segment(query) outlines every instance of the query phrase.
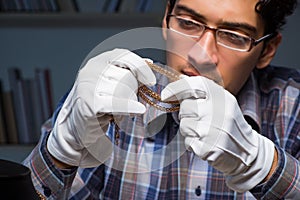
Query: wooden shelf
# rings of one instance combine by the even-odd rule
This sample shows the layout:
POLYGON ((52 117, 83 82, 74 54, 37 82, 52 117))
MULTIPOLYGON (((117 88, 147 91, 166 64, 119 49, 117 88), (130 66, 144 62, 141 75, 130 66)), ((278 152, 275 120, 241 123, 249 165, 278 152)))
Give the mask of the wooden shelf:
POLYGON ((101 27, 110 28, 114 27, 119 28, 128 28, 145 27, 154 26, 156 27, 161 25, 162 18, 163 16, 158 14, 152 13, 130 13, 126 14, 114 13, 109 14, 83 13, 0 13, 0 27, 14 27, 21 28, 19 27, 28 28, 32 27, 36 28, 40 27, 43 28, 47 27, 56 28, 54 27, 60 28, 64 27, 68 28, 77 27, 87 27, 94 28, 101 27))

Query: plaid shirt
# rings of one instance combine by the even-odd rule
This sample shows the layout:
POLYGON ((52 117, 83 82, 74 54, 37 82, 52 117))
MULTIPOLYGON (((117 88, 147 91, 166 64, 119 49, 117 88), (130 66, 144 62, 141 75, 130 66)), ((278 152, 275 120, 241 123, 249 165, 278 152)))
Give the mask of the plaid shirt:
MULTIPOLYGON (((148 110, 144 116, 134 118, 129 120, 129 126, 122 126, 118 137, 115 136, 115 125, 111 124, 106 134, 115 145, 111 158, 104 165, 94 168, 74 168, 66 170, 60 170, 55 167, 46 149, 47 136, 52 126, 50 119, 43 127, 40 142, 24 162, 32 171, 33 182, 37 190, 50 199, 154 199, 251 199, 257 198, 262 199, 295 199, 300 197, 300 172, 299 168, 300 146, 300 72, 296 70, 269 66, 265 69, 254 71, 237 97, 238 101, 247 121, 260 133, 274 141, 279 155, 279 164, 271 178, 266 182, 245 193, 238 193, 231 190, 226 186, 225 179, 222 173, 218 171, 190 152, 185 151, 182 136, 177 133, 179 125, 177 120, 176 113, 170 113, 166 115, 154 111, 147 105, 148 110), (161 116, 160 120, 166 121, 157 134, 148 136, 135 134, 143 122, 156 119, 161 116), (126 130, 127 134, 121 130, 126 130)), ((53 116, 54 121, 65 97, 62 100, 53 116)), ((160 87, 152 88, 160 92, 160 87)), ((142 130, 140 134, 145 134, 142 130)))

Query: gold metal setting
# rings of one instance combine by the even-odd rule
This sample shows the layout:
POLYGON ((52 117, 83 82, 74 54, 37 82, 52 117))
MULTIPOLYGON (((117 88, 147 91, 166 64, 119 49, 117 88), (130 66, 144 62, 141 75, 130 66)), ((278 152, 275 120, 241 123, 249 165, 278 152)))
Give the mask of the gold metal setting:
MULTIPOLYGON (((142 98, 145 102, 151 106, 152 106, 159 110, 166 112, 174 112, 179 110, 179 105, 180 105, 179 101, 163 101, 161 100, 161 96, 157 93, 153 91, 146 86, 145 85, 141 85, 138 89, 138 96, 142 98), (164 104, 170 104, 170 106, 168 107, 164 107, 160 105, 157 104, 157 102, 160 102, 164 104), (152 98, 153 100, 150 99, 152 98)), ((179 80, 179 75, 173 72, 163 68, 148 61, 146 61, 146 62, 151 69, 167 77, 170 81, 174 81, 179 80)))
POLYGON ((37 189, 36 192, 37 194, 41 200, 46 200, 46 197, 41 194, 37 189))

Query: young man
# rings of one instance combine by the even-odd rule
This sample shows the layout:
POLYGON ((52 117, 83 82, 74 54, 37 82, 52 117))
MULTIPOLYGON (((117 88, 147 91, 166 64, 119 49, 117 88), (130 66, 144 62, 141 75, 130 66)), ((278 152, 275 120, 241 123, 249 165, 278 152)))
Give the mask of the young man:
POLYGON ((50 199, 242 199, 296 199, 300 197, 299 159, 300 138, 299 101, 300 71, 274 67, 269 65, 275 54, 282 37, 278 32, 285 21, 285 16, 291 14, 295 7, 297 1, 257 0, 210 0, 169 0, 163 23, 163 35, 167 45, 167 64, 182 75, 174 75, 176 80, 166 85, 162 92, 155 82, 166 77, 152 73, 153 65, 137 55, 122 49, 117 49, 103 53, 92 58, 80 70, 73 87, 62 101, 52 119, 53 125, 45 125, 42 138, 31 154, 24 162, 32 171, 33 181, 37 191, 50 199), (179 112, 176 105, 164 110, 169 113, 163 116, 165 121, 161 127, 148 130, 143 129, 143 120, 152 117, 151 108, 161 109, 157 93, 161 94, 162 100, 167 104, 180 103, 179 112), (141 84, 151 88, 152 92, 146 89, 142 91, 149 99, 142 97, 138 100, 136 92, 141 84), (156 133, 149 135, 142 135, 149 132, 156 133))

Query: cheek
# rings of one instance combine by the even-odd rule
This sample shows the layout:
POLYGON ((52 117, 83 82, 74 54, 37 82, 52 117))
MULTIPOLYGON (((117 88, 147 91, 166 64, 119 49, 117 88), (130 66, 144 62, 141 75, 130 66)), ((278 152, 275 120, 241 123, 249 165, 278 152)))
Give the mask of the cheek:
POLYGON ((225 88, 229 91, 234 94, 237 94, 242 87, 245 83, 250 75, 252 71, 255 67, 258 59, 258 55, 241 52, 234 54, 233 55, 231 51, 231 54, 224 55, 220 54, 220 62, 218 66, 219 71, 222 76, 224 83, 224 88, 225 88))

